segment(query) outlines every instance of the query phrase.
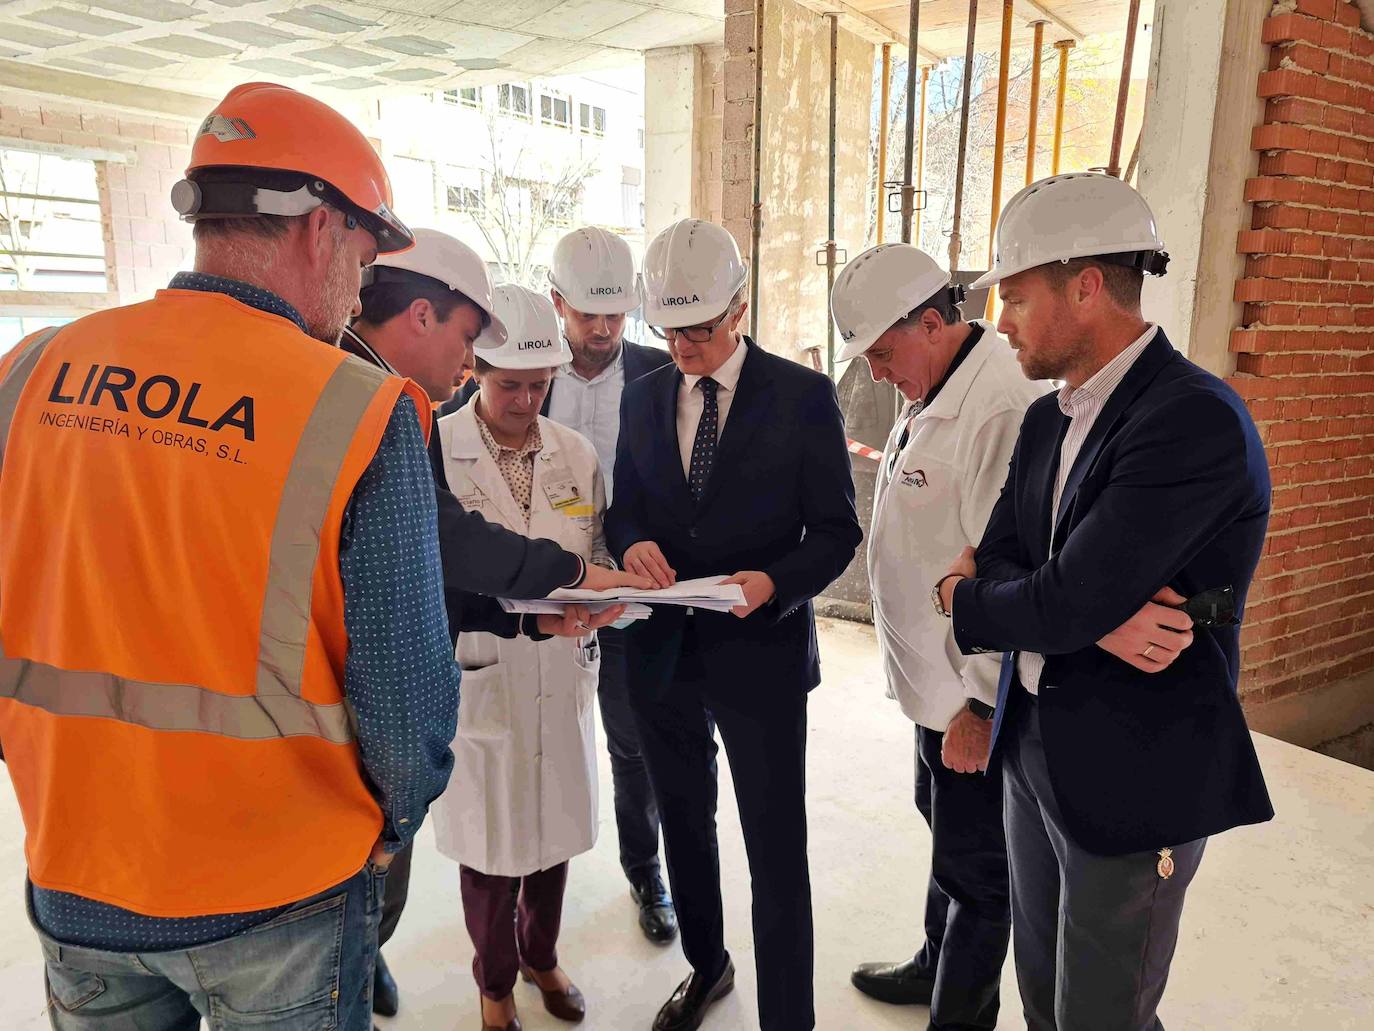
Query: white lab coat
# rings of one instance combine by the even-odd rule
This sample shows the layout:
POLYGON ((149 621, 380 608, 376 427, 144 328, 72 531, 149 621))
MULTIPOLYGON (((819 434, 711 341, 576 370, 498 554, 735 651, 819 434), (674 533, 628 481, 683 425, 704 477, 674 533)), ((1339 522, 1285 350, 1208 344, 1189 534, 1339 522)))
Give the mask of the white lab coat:
POLYGON ((962 656, 954 640, 952 622, 934 611, 930 590, 965 546, 977 547, 1007 476, 1009 461, 1027 406, 1050 388, 1050 383, 1027 381, 1009 344, 988 323, 979 321, 984 335, 931 404, 911 419, 906 405, 889 435, 877 476, 868 552, 868 565, 878 636, 890 697, 895 697, 908 717, 920 725, 943 733, 969 697, 995 705, 1001 655, 962 656), (892 461, 907 420, 912 424, 906 445, 892 461))
MULTIPOLYGON (((467 866, 490 875, 522 876, 552 867, 594 847, 599 820, 594 705, 600 661, 593 634, 581 640, 555 638, 540 642, 471 631, 459 635, 456 654, 463 671, 452 777, 444 794, 431 807, 439 852, 467 866)), ((589 561, 607 561, 602 525, 605 503, 603 482, 595 450, 583 436, 540 416, 541 450, 536 457, 529 524, 480 436, 473 401, 437 423, 450 488, 465 508, 515 531, 552 540, 589 561), (576 485, 577 501, 555 509, 554 501, 568 498, 556 488, 569 479, 576 485)))

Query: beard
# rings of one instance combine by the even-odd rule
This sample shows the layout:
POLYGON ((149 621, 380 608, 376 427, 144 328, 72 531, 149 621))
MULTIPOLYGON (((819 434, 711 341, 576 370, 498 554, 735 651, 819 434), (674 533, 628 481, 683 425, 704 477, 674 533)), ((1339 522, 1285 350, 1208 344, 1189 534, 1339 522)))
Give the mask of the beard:
POLYGON ((334 248, 318 297, 318 302, 313 311, 302 312, 309 336, 333 346, 337 345, 352 313, 358 294, 356 277, 350 277, 349 260, 343 232, 334 226, 334 248))
POLYGON ((586 341, 574 348, 569 340, 569 345, 580 364, 591 369, 600 370, 609 366, 614 360, 617 355, 622 342, 619 337, 613 340, 604 342, 600 340, 586 341))

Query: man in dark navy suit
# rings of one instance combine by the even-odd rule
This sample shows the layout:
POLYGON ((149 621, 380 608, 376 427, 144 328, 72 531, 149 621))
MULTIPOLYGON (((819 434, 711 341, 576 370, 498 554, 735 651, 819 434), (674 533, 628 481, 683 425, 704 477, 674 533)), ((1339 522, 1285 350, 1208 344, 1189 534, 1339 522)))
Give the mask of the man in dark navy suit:
POLYGON ((1239 617, 1263 545, 1270 504, 1269 474, 1261 442, 1242 400, 1220 380, 1184 359, 1140 311, 1143 273, 1162 274, 1168 261, 1147 204, 1130 186, 1108 176, 1077 173, 1034 183, 1009 203, 998 226, 996 265, 979 285, 998 283, 1003 312, 997 328, 1010 340, 1029 379, 1062 379, 1065 387, 1030 406, 1011 461, 1009 477, 976 554, 968 550, 933 590, 935 606, 953 619, 956 640, 963 652, 1006 651, 991 747, 1004 764, 1004 803, 1011 868, 1014 950, 1025 1015, 1031 1031, 1154 1031, 1186 893, 1210 835, 1274 815, 1238 699, 1239 617))
POLYGON ((630 695, 662 820, 670 880, 677 906, 683 949, 693 971, 656 1015, 655 1031, 685 1031, 699 1027, 709 1006, 733 987, 734 967, 725 948, 716 829, 715 720, 730 761, 753 885, 753 922, 760 1024, 763 1031, 804 1031, 813 1027, 813 942, 805 803, 806 700, 820 677, 811 599, 844 571, 861 539, 842 418, 830 380, 796 363, 768 354, 740 334, 746 273, 733 239, 720 226, 689 219, 664 230, 649 246, 645 262, 645 320, 665 336, 675 362, 626 387, 615 469, 615 495, 605 523, 608 543, 625 568, 662 584, 723 573, 742 586, 745 603, 726 613, 662 606, 627 632, 630 695))

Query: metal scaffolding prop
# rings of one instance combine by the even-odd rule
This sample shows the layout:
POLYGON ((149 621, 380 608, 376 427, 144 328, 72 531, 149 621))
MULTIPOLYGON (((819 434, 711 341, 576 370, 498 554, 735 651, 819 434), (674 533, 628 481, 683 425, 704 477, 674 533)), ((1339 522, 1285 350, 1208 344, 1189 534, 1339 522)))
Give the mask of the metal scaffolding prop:
MULTIPOLYGON (((827 14, 830 24, 829 140, 828 205, 828 237, 825 248, 825 261, 827 269, 826 303, 833 292, 837 262, 836 226, 837 176, 836 172, 837 142, 836 138, 837 110, 838 14, 827 14)), ((826 317, 827 331, 826 372, 833 380, 835 368, 835 324, 833 318, 826 317)))
POLYGON ((1060 170, 1065 102, 1068 79, 1068 69, 1069 53, 1076 45, 1074 39, 1063 39, 1053 44, 1059 52, 1058 80, 1051 174, 1058 175, 1060 170))
POLYGON ((955 182, 953 221, 950 243, 950 268, 952 276, 958 272, 962 242, 961 229, 964 178, 966 165, 966 149, 970 111, 974 50, 976 39, 976 29, 978 0, 970 0, 967 37, 963 74, 962 101, 955 182))
POLYGON ((910 0, 908 35, 908 53, 906 84, 905 151, 904 173, 901 191, 902 242, 911 243, 913 218, 917 188, 914 184, 913 169, 915 158, 915 138, 916 92, 915 85, 919 60, 920 0, 910 0))
POLYGON ((926 206, 923 186, 926 115, 928 81, 931 69, 926 65, 922 70, 920 97, 919 124, 917 137, 916 184, 916 192, 921 198, 921 202, 916 208, 914 234, 914 242, 919 246, 921 236, 922 216, 926 206))
MULTIPOLYGON (((991 224, 989 232, 988 257, 988 269, 993 265, 995 246, 995 228, 1000 212, 1005 148, 1010 56, 1011 47, 1014 0, 1003 0, 1001 42, 1000 46, 993 168, 992 194, 990 212, 991 224)), ((995 305, 995 291, 989 291, 986 307, 986 317, 991 320, 995 305)))
POLYGON ((1039 19, 1033 23, 1034 31, 1032 75, 1029 102, 1025 186, 1035 181, 1037 148, 1038 114, 1041 90, 1042 61, 1045 21, 1039 19))
POLYGON ((886 177, 889 136, 890 87, 891 73, 891 43, 883 43, 881 50, 881 88, 878 165, 876 200, 876 239, 878 243, 884 242, 887 206, 886 195, 886 177))
POLYGON ((1121 178, 1121 156, 1130 86, 1130 80, 1136 36, 1139 20, 1141 0, 1130 0, 1119 86, 1110 156, 1106 172, 1110 175, 1121 178))
POLYGON ((763 70, 762 54, 764 26, 764 0, 755 0, 755 28, 754 49, 755 85, 753 119, 753 153, 752 160, 753 196, 751 225, 750 274, 750 323, 752 335, 757 337, 760 324, 759 298, 760 294, 761 261, 762 193, 761 195, 763 70))

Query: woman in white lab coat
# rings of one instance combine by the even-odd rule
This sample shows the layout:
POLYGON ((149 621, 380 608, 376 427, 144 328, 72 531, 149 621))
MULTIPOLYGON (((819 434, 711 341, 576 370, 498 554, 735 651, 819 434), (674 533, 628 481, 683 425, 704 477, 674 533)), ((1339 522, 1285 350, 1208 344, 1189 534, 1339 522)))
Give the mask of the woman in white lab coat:
MULTIPOLYGON (((586 1010, 583 998, 558 965, 556 946, 569 858, 592 849, 598 827, 594 705, 600 660, 595 635, 537 641, 472 632, 459 635, 456 654, 463 671, 454 770, 448 789, 432 808, 439 851, 459 863, 465 918, 476 952, 473 969, 482 996, 483 1031, 519 1031, 512 991, 519 972, 538 986, 552 1015, 579 1021, 586 1010)), ((518 286, 497 287, 494 304, 509 333, 503 345, 476 343, 476 375, 480 389, 465 407, 439 420, 438 428, 449 486, 465 507, 517 532, 553 540, 587 560, 609 565, 602 530, 604 487, 595 450, 583 436, 538 415, 556 368, 572 360, 549 299, 518 286)))

